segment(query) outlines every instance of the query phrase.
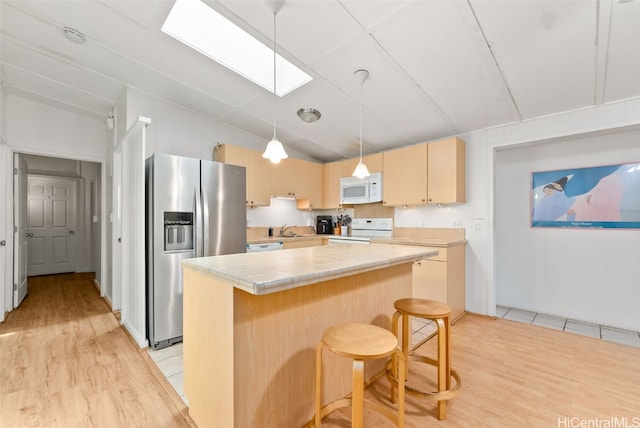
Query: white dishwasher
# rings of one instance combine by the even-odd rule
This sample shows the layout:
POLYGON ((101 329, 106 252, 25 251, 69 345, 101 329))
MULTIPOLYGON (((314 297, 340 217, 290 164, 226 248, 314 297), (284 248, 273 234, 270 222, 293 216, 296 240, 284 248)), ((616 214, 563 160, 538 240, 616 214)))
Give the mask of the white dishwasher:
POLYGON ((283 241, 277 241, 279 242, 259 243, 247 244, 247 253, 254 252, 270 251, 281 250, 283 249, 283 241))

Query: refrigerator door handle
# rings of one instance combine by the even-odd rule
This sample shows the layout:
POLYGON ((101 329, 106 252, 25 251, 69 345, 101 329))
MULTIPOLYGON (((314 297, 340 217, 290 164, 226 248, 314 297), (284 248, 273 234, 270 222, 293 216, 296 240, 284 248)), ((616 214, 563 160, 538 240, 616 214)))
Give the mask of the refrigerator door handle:
POLYGON ((202 198, 203 228, 203 240, 203 256, 210 256, 209 251, 209 207, 207 195, 207 189, 203 187, 201 189, 202 198))
POLYGON ((195 257, 202 257, 203 253, 202 244, 202 220, 201 222, 202 214, 202 209, 201 202, 197 187, 194 187, 195 214, 194 243, 194 249, 195 257))

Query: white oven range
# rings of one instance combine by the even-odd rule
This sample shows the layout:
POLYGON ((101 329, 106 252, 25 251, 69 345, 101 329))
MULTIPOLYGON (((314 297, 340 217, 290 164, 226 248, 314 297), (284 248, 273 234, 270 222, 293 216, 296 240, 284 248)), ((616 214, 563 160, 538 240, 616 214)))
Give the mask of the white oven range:
POLYGON ((328 237, 328 245, 343 244, 369 244, 372 237, 386 237, 391 238, 393 235, 393 218, 353 218, 351 225, 351 235, 332 235, 328 237))

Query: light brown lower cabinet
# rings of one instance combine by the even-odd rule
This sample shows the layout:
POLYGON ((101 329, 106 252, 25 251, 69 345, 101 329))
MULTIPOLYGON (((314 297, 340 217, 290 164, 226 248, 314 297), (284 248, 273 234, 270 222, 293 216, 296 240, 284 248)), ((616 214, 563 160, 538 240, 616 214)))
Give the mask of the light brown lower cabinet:
POLYGON ((460 245, 445 248, 433 247, 431 248, 439 251, 439 255, 414 262, 412 273, 412 291, 413 297, 431 299, 445 303, 452 307, 451 321, 455 321, 464 314, 465 308, 465 245, 460 245))

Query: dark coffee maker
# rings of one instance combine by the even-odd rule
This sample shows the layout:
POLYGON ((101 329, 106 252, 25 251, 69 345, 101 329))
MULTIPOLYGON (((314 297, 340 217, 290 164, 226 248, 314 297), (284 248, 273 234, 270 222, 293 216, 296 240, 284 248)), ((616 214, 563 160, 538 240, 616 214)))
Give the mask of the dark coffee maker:
POLYGON ((316 227, 316 234, 333 234, 332 216, 317 216, 316 227))

